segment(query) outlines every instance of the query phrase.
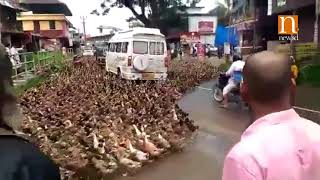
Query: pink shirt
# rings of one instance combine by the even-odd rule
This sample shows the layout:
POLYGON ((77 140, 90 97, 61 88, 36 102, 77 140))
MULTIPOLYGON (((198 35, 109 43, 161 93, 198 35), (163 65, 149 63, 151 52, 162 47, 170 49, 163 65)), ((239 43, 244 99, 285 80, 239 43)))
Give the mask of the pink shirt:
POLYGON ((254 122, 243 134, 239 143, 234 146, 227 156, 224 163, 223 180, 320 180, 320 126, 308 120, 302 118, 292 109, 289 110, 270 114, 263 117, 254 122))

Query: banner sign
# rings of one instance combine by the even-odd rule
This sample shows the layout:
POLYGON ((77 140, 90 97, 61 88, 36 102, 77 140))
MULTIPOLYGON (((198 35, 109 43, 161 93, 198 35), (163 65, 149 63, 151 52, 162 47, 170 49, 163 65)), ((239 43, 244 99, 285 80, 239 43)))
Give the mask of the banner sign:
POLYGON ((210 33, 214 32, 214 22, 212 21, 199 21, 198 24, 198 32, 203 33, 210 33))
POLYGON ((180 39, 182 44, 186 44, 198 42, 200 41, 200 34, 197 32, 184 32, 186 33, 182 33, 182 36, 181 34, 180 39))

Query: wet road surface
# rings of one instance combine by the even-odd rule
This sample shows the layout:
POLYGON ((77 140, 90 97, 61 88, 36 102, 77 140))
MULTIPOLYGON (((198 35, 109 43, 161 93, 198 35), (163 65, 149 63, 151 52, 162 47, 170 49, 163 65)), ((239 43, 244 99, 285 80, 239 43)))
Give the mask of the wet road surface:
POLYGON ((218 104, 212 101, 212 93, 211 89, 213 82, 209 82, 203 84, 193 92, 189 93, 179 102, 179 106, 190 115, 190 116, 200 128, 194 140, 183 152, 175 154, 163 160, 158 161, 145 168, 133 177, 122 177, 117 180, 220 180, 222 175, 223 161, 226 154, 232 146, 240 137, 242 131, 247 127, 249 118, 246 110, 241 109, 237 106, 232 107, 228 110, 221 109, 218 104))

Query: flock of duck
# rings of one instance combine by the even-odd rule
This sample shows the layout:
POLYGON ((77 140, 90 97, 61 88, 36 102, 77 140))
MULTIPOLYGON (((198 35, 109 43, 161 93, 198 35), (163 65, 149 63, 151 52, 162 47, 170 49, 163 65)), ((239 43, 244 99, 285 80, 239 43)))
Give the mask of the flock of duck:
POLYGON ((169 76, 176 79, 163 82, 134 82, 122 80, 110 74, 106 75, 103 69, 89 59, 82 59, 81 64, 64 70, 40 86, 30 90, 20 97, 20 105, 25 115, 23 131, 31 136, 44 152, 53 158, 56 163, 61 167, 61 172, 64 179, 73 178, 89 177, 89 174, 100 178, 119 173, 125 175, 140 168, 144 165, 164 156, 168 153, 181 150, 197 128, 192 121, 188 118, 188 114, 184 112, 176 105, 176 101, 181 98, 183 91, 190 87, 194 86, 201 81, 210 79, 217 71, 214 67, 205 63, 179 62, 171 67, 169 76), (189 68, 187 72, 184 68, 189 68))

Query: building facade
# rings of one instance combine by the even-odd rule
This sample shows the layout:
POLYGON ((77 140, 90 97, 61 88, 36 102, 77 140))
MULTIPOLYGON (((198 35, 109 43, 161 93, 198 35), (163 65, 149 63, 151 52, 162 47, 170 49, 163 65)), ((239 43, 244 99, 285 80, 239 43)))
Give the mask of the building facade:
POLYGON ((72 45, 70 40, 69 27, 73 25, 67 20, 66 16, 73 16, 67 5, 63 3, 58 0, 45 0, 47 1, 39 0, 21 0, 21 6, 28 10, 28 12, 22 13, 16 18, 22 23, 23 31, 30 34, 34 37, 39 39, 39 45, 38 45, 40 49, 52 50, 58 48, 64 47, 68 47, 72 45))
POLYGON ((69 29, 70 23, 67 19, 64 14, 32 14, 29 12, 27 13, 21 13, 21 15, 17 17, 17 20, 22 22, 23 31, 26 32, 36 34, 40 36, 41 37, 40 46, 42 48, 50 48, 46 46, 58 45, 65 46, 69 46, 69 29))
POLYGON ((231 4, 230 18, 229 23, 229 29, 234 28, 237 32, 238 37, 239 41, 239 46, 242 53, 245 54, 251 53, 255 51, 255 49, 259 48, 261 47, 258 41, 259 37, 258 38, 259 34, 257 30, 257 23, 259 20, 258 11, 259 7, 257 3, 255 3, 259 0, 233 0, 231 4))
POLYGON ((5 45, 14 45, 18 46, 21 45, 21 41, 23 41, 26 37, 23 33, 21 24, 20 23, 16 21, 16 14, 21 11, 23 10, 19 5, 17 1, 15 0, 0 0, 0 38, 1 42, 5 45))
POLYGON ((289 43, 289 41, 280 41, 278 31, 278 15, 292 15, 294 14, 299 16, 299 39, 297 42, 312 42, 314 33, 315 9, 315 0, 306 0, 302 1, 298 0, 267 0, 263 1, 259 0, 233 0, 231 11, 231 15, 229 27, 235 27, 238 33, 239 39, 239 45, 243 53, 245 54, 268 49, 268 42, 273 42, 270 44, 278 44, 289 43))
MULTIPOLYGON (((315 28, 314 29, 315 21, 315 0, 268 0, 272 3, 270 4, 269 2, 269 11, 271 12, 271 16, 273 16, 273 19, 276 20, 278 15, 298 15, 299 19, 299 39, 295 42, 302 43, 309 42, 313 42, 314 38, 314 34, 315 28)), ((276 31, 277 34, 277 28, 274 28, 276 31)))
POLYGON ((191 14, 189 15, 188 16, 188 28, 189 32, 193 33, 192 32, 196 33, 200 35, 200 42, 204 44, 209 44, 214 45, 215 40, 215 36, 217 24, 217 17, 211 15, 201 14, 191 14))

